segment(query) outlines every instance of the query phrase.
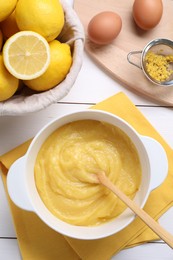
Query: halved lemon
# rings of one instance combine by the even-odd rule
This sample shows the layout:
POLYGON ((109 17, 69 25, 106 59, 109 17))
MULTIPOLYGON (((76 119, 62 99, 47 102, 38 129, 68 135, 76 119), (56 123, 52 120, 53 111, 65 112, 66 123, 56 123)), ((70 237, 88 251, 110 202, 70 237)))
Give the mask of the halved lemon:
POLYGON ((44 37, 37 33, 32 31, 20 31, 9 38, 5 43, 3 49, 3 58, 5 66, 10 73, 15 77, 22 80, 28 80, 36 78, 40 76, 45 72, 49 65, 50 61, 50 48, 48 43, 44 37))

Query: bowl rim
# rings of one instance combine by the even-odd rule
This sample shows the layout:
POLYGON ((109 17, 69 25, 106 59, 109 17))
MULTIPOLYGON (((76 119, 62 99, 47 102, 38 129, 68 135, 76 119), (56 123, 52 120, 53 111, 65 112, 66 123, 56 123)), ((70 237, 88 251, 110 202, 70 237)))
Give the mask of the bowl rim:
MULTIPOLYGON (((147 155, 149 166, 149 174, 150 178, 145 198, 142 202, 144 204, 140 206, 143 207, 147 200, 149 194, 151 190, 159 186, 163 182, 167 175, 168 171, 168 164, 167 157, 165 151, 161 145, 154 139, 150 137, 141 135, 128 123, 121 118, 111 113, 102 110, 92 109, 86 109, 78 111, 69 113, 58 117, 53 120, 45 125, 38 133, 35 137, 30 144, 28 151, 25 155, 13 163, 8 172, 7 179, 7 187, 9 195, 14 203, 19 207, 25 210, 31 211, 35 212, 38 216, 43 222, 54 230, 66 236, 78 239, 88 240, 92 240, 106 237, 114 234, 128 226, 135 218, 135 214, 131 210, 127 208, 124 212, 113 220, 99 226, 89 227, 84 227, 76 226, 72 225, 60 220, 51 213, 48 210, 42 201, 35 187, 34 174, 30 174, 26 160, 28 160, 28 152, 33 153, 34 152, 31 148, 37 140, 37 136, 39 139, 39 134, 45 131, 47 127, 49 128, 55 122, 61 118, 65 117, 72 114, 81 114, 82 116, 81 120, 85 119, 82 114, 92 113, 96 113, 97 116, 100 115, 100 118, 87 118, 92 119, 105 121, 103 115, 110 115, 111 124, 113 118, 118 118, 122 122, 129 126, 139 139, 145 152, 147 155), (30 194, 30 189, 29 185, 36 190, 36 200, 41 201, 41 205, 51 216, 51 221, 47 221, 47 218, 35 209, 35 205, 33 202, 32 193, 31 191, 32 197, 30 194), (115 225, 117 219, 121 217, 122 221, 122 215, 125 211, 128 215, 129 219, 124 218, 124 222, 121 221, 121 227, 115 225), (31 176, 31 181, 28 182, 28 176, 31 176), (157 157, 154 155, 157 150, 157 157), (100 229, 97 227, 105 227, 100 229)), ((32 167, 34 167, 35 161, 31 161, 32 167)), ((81 118, 77 118, 78 121, 81 118)), ((29 166, 30 164, 29 160, 28 162, 29 166)), ((31 167, 31 173, 33 171, 31 167)), ((53 129, 50 130, 53 132, 53 129)), ((42 142, 45 140, 41 140, 42 142)))
MULTIPOLYGON (((99 226, 95 226, 89 227, 72 225, 58 219, 51 213, 48 210, 42 201, 35 187, 34 196, 31 196, 30 186, 26 185, 27 192, 29 195, 31 204, 35 213, 49 226, 58 232, 73 238, 82 239, 97 239, 109 236, 118 232, 124 228, 132 222, 135 218, 135 214, 131 210, 127 208, 124 212, 128 215, 128 222, 125 218, 121 227, 117 228, 113 222, 116 220, 117 221, 122 218, 122 214, 114 219, 99 226), (38 194, 37 203, 35 203, 36 193, 38 194), (42 203, 41 210, 36 206, 42 203), (44 217, 42 211, 46 212, 44 217), (48 215, 52 217, 49 220, 48 215), (104 231, 102 229, 104 225, 104 231)), ((58 128, 57 123, 64 119, 69 119, 75 115, 82 115, 82 118, 86 116, 87 119, 90 114, 89 118, 93 114, 97 116, 97 120, 106 121, 102 119, 103 115, 112 119, 114 119, 121 123, 118 127, 126 132, 125 129, 128 128, 138 141, 143 151, 143 156, 145 156, 146 164, 148 168, 148 174, 150 177, 150 162, 144 144, 136 130, 129 124, 121 118, 111 113, 105 111, 94 109, 89 109, 87 110, 82 110, 75 112, 68 113, 53 120, 47 124, 40 130, 32 141, 26 154, 26 163, 25 168, 26 172, 29 171, 29 165, 31 165, 33 157, 35 147, 41 135, 42 136, 55 124, 56 128, 58 128), (120 125, 125 127, 124 129, 121 128, 120 125)), ((147 190, 140 205, 142 208, 145 204, 150 192, 150 181, 148 181, 148 185, 147 190)), ((50 134, 50 131, 43 139, 45 140, 50 134)), ((27 177, 27 183, 31 181, 27 177)), ((32 184, 35 185, 34 181, 32 179, 32 184)), ((55 130, 51 130, 52 133, 55 130)), ((33 166, 35 163, 34 159, 33 166)), ((41 143, 38 149, 39 150, 41 143)))

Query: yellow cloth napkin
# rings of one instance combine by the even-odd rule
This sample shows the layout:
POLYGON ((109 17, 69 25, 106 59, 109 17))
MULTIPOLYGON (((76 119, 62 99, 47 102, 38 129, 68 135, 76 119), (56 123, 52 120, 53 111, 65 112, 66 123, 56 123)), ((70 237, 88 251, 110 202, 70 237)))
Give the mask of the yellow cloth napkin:
MULTIPOLYGON (((9 200, 12 214, 15 226, 21 253, 24 260, 34 259, 35 260, 52 260, 56 259, 67 260, 79 259, 88 260, 93 260, 97 259, 102 260, 110 259, 110 257, 124 248, 134 246, 146 242, 150 240, 154 240, 158 238, 138 217, 128 227, 116 234, 106 238, 92 241, 87 241, 74 239, 63 236, 55 232, 45 225, 34 213, 25 211, 16 207, 10 199, 9 200)), ((159 141, 164 148, 167 154, 169 166, 168 176, 162 185, 153 191, 150 195, 145 207, 145 209, 153 218, 158 219, 169 207, 173 206, 173 151, 158 133, 129 99, 125 94, 119 93, 96 105, 93 108, 104 110, 116 114, 128 122, 141 134, 152 137, 159 141)), ((2 167, 4 186, 6 182, 6 175, 10 166, 14 161, 25 153, 30 142, 29 141, 0 157, 2 167)))

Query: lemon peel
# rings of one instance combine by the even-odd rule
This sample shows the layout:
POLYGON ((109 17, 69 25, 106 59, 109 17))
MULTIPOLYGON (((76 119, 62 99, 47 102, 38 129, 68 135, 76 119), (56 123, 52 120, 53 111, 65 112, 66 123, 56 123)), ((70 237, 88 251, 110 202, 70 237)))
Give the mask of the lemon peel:
POLYGON ((3 58, 1 54, 0 55, 0 101, 4 101, 8 99, 13 96, 16 91, 17 91, 19 84, 19 80, 12 76, 6 69, 3 62, 3 58))
POLYGON ((0 22, 6 19, 13 11, 14 10, 17 3, 17 0, 1 0, 0 3, 0 22))
POLYGON ((4 63, 8 71, 14 76, 19 79, 26 80, 33 79, 38 77, 44 73, 48 67, 50 62, 50 51, 48 42, 42 36, 35 32, 29 31, 22 31, 15 34, 8 39, 5 43, 3 49, 3 57, 4 63))
POLYGON ((35 79, 31 80, 24 81, 25 85, 26 85, 30 88, 37 91, 45 91, 52 88, 56 86, 62 81, 64 80, 70 69, 72 62, 72 57, 70 47, 68 44, 59 42, 58 40, 55 40, 49 43, 50 49, 50 53, 51 57, 49 66, 45 73, 43 74, 39 77, 35 79))
POLYGON ((57 0, 36 0, 38 1, 32 0, 18 0, 18 4, 17 2, 15 13, 16 11, 16 21, 18 26, 20 30, 29 30, 34 31, 40 34, 44 37, 45 37, 47 41, 51 41, 55 39, 60 33, 64 25, 64 12, 61 3, 57 0))

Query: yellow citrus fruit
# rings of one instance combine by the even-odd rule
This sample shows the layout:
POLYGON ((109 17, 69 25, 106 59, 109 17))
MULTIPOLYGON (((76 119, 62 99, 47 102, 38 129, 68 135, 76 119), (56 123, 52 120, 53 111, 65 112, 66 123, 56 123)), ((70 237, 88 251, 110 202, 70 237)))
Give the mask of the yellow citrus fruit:
POLYGON ((17 0, 1 0, 0 3, 0 22, 6 19, 13 11, 14 10, 17 3, 17 0))
POLYGON ((18 88, 19 84, 19 80, 17 79, 8 72, 5 67, 3 61, 2 55, 0 53, 0 101, 4 101, 8 99, 12 96, 13 96, 16 91, 18 88))
POLYGON ((34 31, 40 34, 48 40, 46 41, 51 41, 55 39, 59 34, 61 31, 64 25, 64 14, 62 6, 59 0, 36 0, 38 1, 32 0, 18 0, 18 2, 16 6, 16 21, 18 26, 20 30, 29 30, 34 31))
POLYGON ((40 34, 30 31, 22 31, 15 34, 8 39, 5 43, 3 49, 3 55, 4 63, 9 72, 14 76, 19 79, 32 79, 38 77, 44 73, 48 67, 50 62, 50 50, 48 42, 40 34))
POLYGON ((27 86, 34 90, 39 91, 44 91, 52 88, 59 84, 66 76, 70 69, 72 63, 72 59, 70 47, 68 44, 64 43, 60 43, 59 41, 55 40, 51 42, 50 43, 50 53, 51 57, 49 66, 45 73, 36 79, 30 80, 24 82, 27 86))
POLYGON ((0 31, 0 50, 1 50, 3 43, 3 35, 1 29, 0 31))
POLYGON ((7 39, 19 31, 19 29, 16 22, 15 15, 15 10, 11 15, 7 17, 8 18, 3 21, 3 23, 2 21, 0 25, 4 38, 7 39))

